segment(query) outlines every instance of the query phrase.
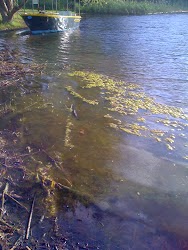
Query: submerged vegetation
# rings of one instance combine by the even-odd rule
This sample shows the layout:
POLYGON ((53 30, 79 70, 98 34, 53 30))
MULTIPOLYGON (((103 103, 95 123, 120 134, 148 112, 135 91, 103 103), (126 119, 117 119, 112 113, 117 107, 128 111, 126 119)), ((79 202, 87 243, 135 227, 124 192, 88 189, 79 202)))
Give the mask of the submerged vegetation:
MULTIPOLYGON (((102 108, 109 111, 104 117, 107 119, 108 126, 117 130, 130 134, 138 136, 151 138, 158 142, 162 143, 166 146, 168 150, 175 150, 175 143, 176 137, 184 137, 182 130, 186 129, 188 125, 188 115, 181 109, 163 104, 158 102, 143 91, 138 84, 126 83, 120 81, 116 81, 105 76, 90 72, 76 71, 69 74, 70 77, 74 77, 79 83, 81 89, 96 88, 99 90, 100 96, 99 100, 87 100, 87 104, 98 104, 100 101, 107 104, 102 108), (117 116, 118 113, 121 117, 117 116)), ((85 103, 85 98, 68 86, 66 89, 75 97, 79 98, 85 103)), ((187 161, 187 155, 181 156, 187 161)))

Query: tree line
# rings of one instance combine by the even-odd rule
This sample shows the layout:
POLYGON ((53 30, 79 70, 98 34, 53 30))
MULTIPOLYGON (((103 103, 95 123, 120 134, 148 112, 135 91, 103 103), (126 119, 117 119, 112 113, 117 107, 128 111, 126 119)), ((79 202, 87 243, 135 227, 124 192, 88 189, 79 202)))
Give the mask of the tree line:
MULTIPOLYGON (((188 7, 188 1, 182 0, 61 0, 39 0, 39 6, 43 7, 44 5, 46 10, 51 8, 51 7, 56 5, 56 1, 58 2, 58 9, 67 9, 67 5, 70 10, 74 10, 78 5, 80 3, 83 11, 93 13, 107 13, 116 14, 115 10, 117 6, 122 9, 120 14, 143 14, 147 13, 147 5, 161 5, 168 6, 168 5, 181 7, 185 8, 188 7), (114 12, 112 11, 114 7, 114 12), (52 1, 54 2, 53 5, 52 1)), ((14 14, 19 10, 24 7, 30 10, 34 5, 32 4, 32 0, 0 0, 0 12, 2 19, 3 24, 12 20, 14 14)))

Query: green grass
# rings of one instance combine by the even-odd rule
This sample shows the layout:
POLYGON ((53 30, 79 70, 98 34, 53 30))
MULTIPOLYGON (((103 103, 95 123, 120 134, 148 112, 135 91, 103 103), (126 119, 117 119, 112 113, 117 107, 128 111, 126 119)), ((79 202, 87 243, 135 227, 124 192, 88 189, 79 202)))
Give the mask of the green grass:
POLYGON ((23 28, 27 27, 26 26, 23 20, 19 14, 17 13, 16 13, 13 18, 13 20, 9 23, 2 23, 2 19, 0 15, 0 31, 9 30, 13 30, 23 28))
POLYGON ((150 13, 169 12, 177 11, 181 9, 180 6, 175 6, 164 4, 157 4, 150 2, 146 1, 142 2, 132 1, 117 0, 117 1, 112 0, 108 0, 103 4, 92 3, 87 5, 82 6, 81 10, 83 13, 96 14, 110 14, 131 15, 139 15, 146 14, 150 13))

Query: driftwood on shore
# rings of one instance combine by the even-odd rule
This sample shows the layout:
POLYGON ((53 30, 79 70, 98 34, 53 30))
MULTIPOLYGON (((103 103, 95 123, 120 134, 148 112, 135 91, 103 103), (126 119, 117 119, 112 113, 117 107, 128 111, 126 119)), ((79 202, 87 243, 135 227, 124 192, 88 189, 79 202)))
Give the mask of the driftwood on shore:
POLYGON ((20 54, 16 51, 6 46, 4 46, 4 48, 0 50, 0 88, 14 85, 19 84, 22 82, 27 75, 32 75, 37 74, 41 72, 43 67, 37 64, 31 63, 27 64, 25 63, 21 63, 18 58, 20 57, 20 54))
MULTIPOLYGON (((51 249, 98 249, 98 246, 89 246, 84 240, 83 244, 67 237, 66 226, 63 231, 60 227, 61 222, 57 218, 57 206, 66 211, 74 211, 76 203, 89 204, 90 200, 87 194, 80 193, 75 188, 70 177, 63 168, 63 162, 57 151, 50 150, 41 143, 37 144, 33 143, 23 147, 20 142, 19 129, 19 120, 23 113, 28 111, 36 103, 32 103, 23 110, 15 110, 9 93, 14 94, 18 92, 19 97, 20 92, 25 94, 30 93, 30 89, 26 87, 28 79, 33 79, 41 74, 45 65, 38 65, 34 63, 23 63, 19 61, 20 53, 9 46, 0 46, 0 119, 3 123, 5 119, 9 121, 10 126, 0 131, 0 250, 51 249), (56 169, 62 174, 57 178, 50 175, 50 168, 56 169)), ((73 104, 71 107, 69 118, 73 115, 78 120, 78 115, 73 104)), ((70 121, 68 118, 67 122, 66 145, 70 143, 68 135, 70 128, 70 121)))
MULTIPOLYGON (((31 231, 33 227, 33 221, 40 224, 40 220, 36 221, 36 215, 38 219, 39 214, 35 210, 35 206, 39 211, 39 199, 45 199, 50 194, 51 180, 46 180, 44 184, 44 176, 40 176, 37 174, 26 169, 24 162, 25 159, 29 159, 32 163, 36 152, 23 152, 23 150, 17 146, 19 139, 16 135, 16 131, 7 129, 0 132, 0 249, 6 250, 10 249, 14 250, 23 249, 37 249, 41 244, 47 248, 48 250, 50 245, 44 235, 40 240, 35 239, 31 231), (33 192, 37 192, 38 196, 33 198, 33 192)), ((5 45, 0 47, 0 90, 2 94, 0 98, 7 95, 11 86, 21 88, 29 77, 31 77, 41 73, 43 66, 32 63, 27 64, 20 62, 18 52, 5 45)), ((0 100, 0 118, 3 122, 4 117, 9 113, 6 106, 8 101, 0 100)), ((44 149, 37 153, 45 154, 47 160, 55 165, 59 164, 53 160, 47 152, 44 149)), ((65 242, 61 244, 55 241, 53 242, 54 247, 61 247, 65 242)), ((60 189, 65 188, 65 186, 56 184, 56 188, 60 189)), ((53 238, 57 238, 54 232, 53 238)), ((32 164, 38 164, 37 161, 32 164)))
MULTIPOLYGON (((69 196, 77 197, 78 200, 88 199, 88 197, 81 196, 78 192, 71 187, 71 185, 67 186, 56 182, 48 177, 41 174, 33 172, 25 167, 24 160, 26 159, 30 159, 30 163, 39 164, 37 158, 38 154, 42 154, 47 157, 49 163, 55 160, 48 156, 49 154, 44 150, 39 149, 35 152, 33 148, 27 153, 19 153, 19 149, 12 149, 11 142, 16 139, 16 136, 10 132, 6 131, 6 134, 0 135, 0 140, 2 143, 0 146, 0 158, 1 162, 0 171, 0 184, 3 184, 0 188, 0 199, 1 203, 0 208, 0 249, 6 250, 10 249, 14 250, 29 249, 41 249, 42 245, 45 249, 67 249, 66 246, 72 247, 72 242, 67 240, 63 234, 59 230, 56 219, 49 214, 46 218, 45 212, 51 204, 55 206, 54 201, 51 195, 51 192, 60 192, 64 197, 69 196), (51 231, 49 236, 46 236, 47 232, 42 233, 40 240, 33 236, 33 231, 38 230, 42 232, 45 225, 51 223, 54 229, 51 231), (43 205, 43 211, 41 211, 41 201, 43 205), (54 238, 52 241, 50 237, 54 238)), ((60 163, 56 160, 56 164, 60 163)))

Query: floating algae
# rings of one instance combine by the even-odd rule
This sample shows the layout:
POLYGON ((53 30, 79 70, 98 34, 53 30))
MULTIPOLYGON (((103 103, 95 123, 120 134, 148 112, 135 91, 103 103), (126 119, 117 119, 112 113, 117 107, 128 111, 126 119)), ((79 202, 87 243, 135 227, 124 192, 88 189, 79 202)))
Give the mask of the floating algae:
MULTIPOLYGON (((104 110, 108 110, 109 114, 104 115, 108 122, 109 127, 122 131, 128 134, 139 136, 152 138, 157 142, 165 144, 168 150, 174 150, 175 148, 174 144, 176 139, 174 133, 176 130, 176 136, 183 137, 183 133, 177 135, 178 131, 184 130, 187 126, 188 116, 182 109, 159 103, 153 98, 149 96, 143 91, 139 85, 120 81, 116 81, 106 76, 90 72, 79 71, 75 71, 69 74, 69 76, 74 78, 79 84, 79 89, 83 91, 85 89, 97 88, 100 92, 99 99, 91 102, 73 90, 71 86, 65 87, 73 96, 78 97, 84 102, 91 104, 103 103, 104 110), (157 129, 159 125, 163 129, 157 129), (116 118, 119 113, 120 119, 116 118), (125 120, 125 115, 126 117, 126 123, 125 120)), ((184 159, 188 160, 185 156, 184 159)))
POLYGON ((73 124, 72 123, 70 119, 70 117, 68 117, 67 120, 66 127, 65 136, 64 143, 65 147, 70 148, 70 149, 74 147, 74 146, 71 142, 71 137, 70 139, 73 124))
POLYGON ((89 100, 83 97, 79 94, 74 91, 71 86, 67 86, 69 87, 66 87, 66 89, 69 93, 75 97, 76 97, 82 100, 82 101, 92 105, 97 105, 98 103, 98 101, 94 100, 89 100))

